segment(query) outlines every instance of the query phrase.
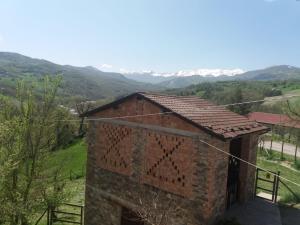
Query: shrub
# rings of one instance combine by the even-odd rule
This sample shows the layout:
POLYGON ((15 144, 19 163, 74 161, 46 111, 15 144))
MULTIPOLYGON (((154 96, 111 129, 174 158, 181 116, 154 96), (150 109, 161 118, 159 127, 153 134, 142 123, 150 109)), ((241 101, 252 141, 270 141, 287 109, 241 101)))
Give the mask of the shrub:
POLYGON ((282 196, 281 197, 280 202, 285 203, 300 203, 300 193, 298 192, 297 192, 294 194, 290 193, 292 192, 287 192, 282 196))
POLYGON ((300 170, 300 160, 299 162, 298 160, 294 162, 293 167, 298 170, 300 170))

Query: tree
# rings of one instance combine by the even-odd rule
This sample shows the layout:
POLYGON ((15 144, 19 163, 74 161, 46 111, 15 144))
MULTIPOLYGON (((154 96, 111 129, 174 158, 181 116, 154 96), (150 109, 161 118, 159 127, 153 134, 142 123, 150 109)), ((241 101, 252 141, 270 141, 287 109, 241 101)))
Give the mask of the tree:
POLYGON ((70 114, 70 113, 68 109, 63 107, 59 107, 54 111, 54 116, 56 119, 54 130, 55 134, 56 134, 55 139, 55 145, 53 146, 53 150, 56 150, 60 148, 63 148, 69 145, 74 139, 76 135, 78 124, 78 122, 76 122, 77 118, 77 116, 74 120, 74 116, 70 114))
MULTIPOLYGON (((76 103, 76 110, 79 116, 84 114, 93 108, 95 104, 94 103, 93 101, 86 101, 84 102, 80 102, 76 103)), ((86 132, 83 125, 84 125, 84 121, 85 117, 83 115, 80 120, 80 123, 78 131, 78 135, 80 136, 84 136, 86 132)))
MULTIPOLYGON (((19 82, 17 88, 17 102, 14 102, 9 99, 2 97, 0 100, 1 107, 0 112, 0 216, 2 224, 19 225, 27 225, 31 224, 31 218, 41 207, 47 205, 47 197, 51 187, 63 186, 63 181, 54 178, 59 176, 59 168, 47 169, 47 157, 55 144, 56 136, 55 129, 57 120, 55 112, 57 107, 55 103, 56 95, 61 79, 57 78, 51 80, 46 76, 43 83, 43 92, 41 101, 36 98, 33 86, 29 87, 24 84, 24 82, 19 82), (42 185, 47 183, 48 185, 42 185)), ((59 196, 63 191, 52 188, 56 194, 56 197, 63 200, 63 196, 59 196)))
MULTIPOLYGON (((230 97, 230 102, 233 103, 244 103, 242 102, 246 101, 243 95, 242 89, 240 87, 236 87, 230 97)), ((238 105, 230 106, 229 108, 233 111, 242 115, 245 115, 250 112, 250 106, 247 104, 242 104, 238 105)))

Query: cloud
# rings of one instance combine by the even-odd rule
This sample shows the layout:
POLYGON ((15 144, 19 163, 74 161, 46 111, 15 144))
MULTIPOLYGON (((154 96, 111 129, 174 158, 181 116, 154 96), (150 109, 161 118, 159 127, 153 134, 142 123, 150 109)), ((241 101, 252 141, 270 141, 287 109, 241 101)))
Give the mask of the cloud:
POLYGON ((3 43, 4 41, 4 39, 2 35, 0 33, 0 43, 3 43))
POLYGON ((109 64, 103 64, 99 67, 107 69, 111 69, 113 66, 109 64))
POLYGON ((138 71, 129 70, 125 69, 120 69, 120 72, 124 74, 134 74, 132 73, 139 74, 146 74, 156 76, 160 76, 167 77, 174 76, 181 77, 197 75, 204 76, 218 76, 223 75, 232 76, 246 72, 244 70, 239 68, 231 69, 218 69, 220 68, 215 69, 211 69, 199 68, 201 69, 189 70, 181 70, 176 72, 172 72, 168 73, 169 72, 161 73, 155 72, 150 70, 138 71))

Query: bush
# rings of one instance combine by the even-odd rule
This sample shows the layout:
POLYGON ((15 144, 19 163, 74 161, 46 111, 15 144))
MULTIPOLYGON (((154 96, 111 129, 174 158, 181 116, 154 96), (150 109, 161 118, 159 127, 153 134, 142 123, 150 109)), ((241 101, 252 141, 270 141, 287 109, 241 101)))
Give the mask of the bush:
POLYGON ((294 168, 298 170, 300 170, 300 161, 295 161, 293 165, 294 168))
POLYGON ((285 192, 283 196, 281 196, 280 202, 285 203, 300 203, 300 193, 298 192, 297 192, 294 194, 290 193, 292 192, 287 192, 286 194, 285 192))

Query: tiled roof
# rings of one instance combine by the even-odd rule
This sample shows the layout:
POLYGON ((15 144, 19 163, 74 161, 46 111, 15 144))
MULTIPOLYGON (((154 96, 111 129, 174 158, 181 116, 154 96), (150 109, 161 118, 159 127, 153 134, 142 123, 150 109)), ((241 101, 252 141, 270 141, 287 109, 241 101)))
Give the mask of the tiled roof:
POLYGON ((252 120, 254 120, 260 123, 263 123, 273 125, 278 125, 290 127, 300 128, 300 121, 296 121, 291 119, 291 118, 286 115, 282 114, 276 114, 260 112, 254 112, 249 114, 248 113, 248 118, 252 120))
POLYGON ((148 99, 157 103, 189 120, 198 125, 208 130, 225 138, 233 138, 238 136, 255 132, 260 131, 265 131, 269 129, 254 121, 250 120, 246 117, 235 113, 223 107, 214 104, 208 101, 202 99, 198 97, 190 96, 173 96, 156 94, 144 93, 138 93, 148 99))
POLYGON ((135 95, 137 95, 145 98, 176 114, 197 126, 206 130, 211 133, 223 138, 234 138, 243 135, 260 131, 265 132, 269 129, 263 125, 231 111, 224 107, 218 106, 210 102, 195 96, 174 96, 150 93, 138 92, 113 102, 90 111, 80 116, 90 116, 94 113, 120 103, 135 95))

